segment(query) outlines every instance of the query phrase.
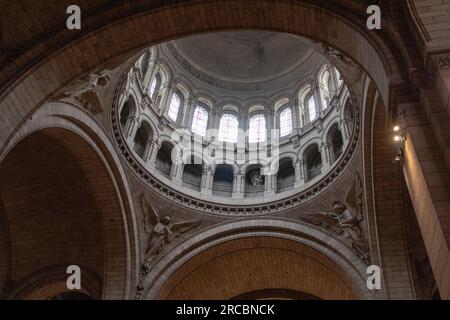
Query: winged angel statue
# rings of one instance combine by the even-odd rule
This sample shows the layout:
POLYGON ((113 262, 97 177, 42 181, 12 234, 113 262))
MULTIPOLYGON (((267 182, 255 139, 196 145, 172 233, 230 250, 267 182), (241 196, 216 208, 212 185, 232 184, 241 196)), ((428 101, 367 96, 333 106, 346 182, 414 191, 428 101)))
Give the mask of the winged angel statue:
POLYGON ((98 96, 96 91, 97 87, 102 87, 107 85, 110 79, 109 75, 105 72, 94 72, 86 76, 77 80, 72 83, 61 93, 55 96, 54 100, 60 100, 64 98, 72 97, 78 101, 82 103, 83 107, 94 114, 100 113, 103 109, 102 110, 101 102, 98 96))
POLYGON ((347 193, 344 202, 336 201, 332 203, 332 212, 301 213, 300 219, 306 222, 325 229, 335 234, 343 236, 349 243, 359 256, 364 263, 369 264, 370 256, 367 242, 365 240, 362 235, 360 223, 363 219, 362 212, 362 196, 363 190, 360 179, 356 176, 350 189, 347 193))
POLYGON ((145 228, 145 232, 150 234, 149 243, 145 255, 144 265, 141 271, 144 275, 148 273, 153 258, 158 255, 165 245, 169 243, 174 239, 178 237, 182 234, 198 226, 202 222, 199 220, 195 220, 176 223, 173 222, 171 217, 167 214, 160 218, 156 211, 154 209, 148 202, 143 194, 141 194, 141 204, 144 216, 145 228))

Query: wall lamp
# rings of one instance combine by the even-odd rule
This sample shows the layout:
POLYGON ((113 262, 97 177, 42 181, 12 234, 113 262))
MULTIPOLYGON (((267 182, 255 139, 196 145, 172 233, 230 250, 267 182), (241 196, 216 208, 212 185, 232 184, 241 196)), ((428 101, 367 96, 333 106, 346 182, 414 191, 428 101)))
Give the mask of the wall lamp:
POLYGON ((394 133, 393 139, 396 144, 397 151, 392 160, 393 163, 399 163, 403 161, 404 157, 404 141, 406 140, 406 136, 404 128, 398 124, 394 124, 392 129, 394 133))

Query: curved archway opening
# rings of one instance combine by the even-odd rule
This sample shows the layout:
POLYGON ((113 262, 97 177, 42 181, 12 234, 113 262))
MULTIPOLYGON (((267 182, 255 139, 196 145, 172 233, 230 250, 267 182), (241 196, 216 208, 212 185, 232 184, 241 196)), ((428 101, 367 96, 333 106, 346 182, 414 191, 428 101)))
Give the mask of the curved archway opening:
POLYGON ((213 181, 213 186, 212 191, 213 195, 216 195, 224 197, 231 197, 233 191, 234 171, 232 166, 225 164, 220 164, 216 166, 213 181))
MULTIPOLYGON (((70 265, 77 265, 90 270, 99 280, 99 292, 94 298, 123 298, 126 290, 127 268, 126 260, 127 252, 125 234, 123 230, 121 201, 118 195, 112 177, 97 153, 84 139, 69 130, 58 128, 47 128, 31 133, 14 146, 0 165, 0 195, 10 233, 11 257, 11 273, 8 277, 12 283, 24 287, 35 278, 36 274, 52 268, 56 265, 61 266, 61 272, 66 278, 65 269, 70 265), (113 279, 115 274, 122 275, 119 281, 113 279), (114 247, 114 257, 110 254, 114 247), (114 237, 110 236, 114 228, 114 237)), ((19 291, 17 298, 22 298, 19 291)))
POLYGON ((161 145, 161 146, 157 153, 155 164, 156 169, 163 175, 167 178, 169 178, 171 172, 172 164, 172 156, 173 146, 170 142, 164 141, 161 145))
MULTIPOLYGON (((292 240, 267 236, 253 236, 225 241, 197 254, 178 268, 165 282, 155 297, 161 299, 177 300, 218 299, 223 300, 244 297, 255 299, 263 297, 254 295, 248 296, 249 292, 274 292, 278 290, 301 293, 306 297, 312 297, 320 299, 352 299, 357 297, 351 281, 340 267, 332 260, 317 250, 292 240)), ((300 299, 299 295, 289 297, 300 299)))
POLYGON ((203 172, 203 163, 200 159, 196 159, 193 155, 190 159, 190 163, 186 163, 184 166, 182 178, 183 186, 191 189, 196 191, 200 191, 201 187, 203 172))
POLYGON ((295 182, 295 167, 294 169, 292 158, 284 158, 280 160, 279 164, 279 168, 277 174, 277 190, 276 188, 277 193, 284 192, 282 191, 288 190, 294 186, 295 182))

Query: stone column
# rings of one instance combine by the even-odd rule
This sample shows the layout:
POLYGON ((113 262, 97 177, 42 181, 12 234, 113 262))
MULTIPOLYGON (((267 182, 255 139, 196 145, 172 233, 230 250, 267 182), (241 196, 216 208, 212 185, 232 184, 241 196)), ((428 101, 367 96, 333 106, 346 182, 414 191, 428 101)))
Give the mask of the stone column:
POLYGON ((266 137, 267 145, 271 145, 271 141, 273 133, 272 130, 276 128, 274 120, 274 111, 271 109, 267 111, 266 116, 267 117, 266 126, 267 132, 266 137))
POLYGON ((238 136, 236 160, 238 165, 243 165, 245 162, 245 154, 246 144, 248 143, 247 130, 248 125, 247 118, 241 113, 237 115, 238 117, 238 136))
POLYGON ((160 116, 166 115, 168 109, 170 104, 170 100, 174 91, 174 86, 169 82, 167 82, 161 86, 160 93, 162 90, 162 93, 158 94, 162 97, 158 106, 160 116))
POLYGON ((331 144, 329 143, 322 143, 322 144, 320 147, 321 156, 322 160, 322 168, 321 173, 323 173, 329 169, 331 165, 333 160, 331 154, 331 144))
POLYGON ((331 83, 333 87, 329 88, 330 92, 330 93, 332 96, 331 98, 336 95, 338 95, 338 87, 337 76, 335 72, 334 73, 334 69, 330 64, 327 69, 329 73, 332 80, 331 83))
POLYGON ((297 97, 293 99, 292 99, 293 103, 291 107, 291 109, 293 116, 293 131, 295 132, 297 129, 297 133, 300 133, 301 123, 300 114, 300 110, 299 106, 300 104, 298 99, 297 97))
POLYGON ((276 178, 277 178, 276 174, 270 174, 265 176, 265 190, 264 195, 266 196, 270 196, 275 195, 276 191, 276 178))
POLYGON ((296 189, 304 185, 305 183, 306 178, 305 173, 305 163, 304 159, 299 159, 295 162, 294 166, 295 170, 295 184, 294 186, 296 189))
MULTIPOLYGON (((315 103, 316 115, 317 113, 316 119, 319 118, 320 118, 323 116, 322 112, 323 108, 322 103, 320 88, 319 84, 316 81, 313 87, 312 85, 312 89, 315 103)), ((311 121, 311 117, 309 120, 311 121)))
POLYGON ((143 85, 145 89, 145 94, 147 94, 148 96, 149 87, 150 89, 151 79, 152 81, 155 74, 157 61, 156 59, 152 57, 149 62, 149 65, 146 74, 144 75, 143 84, 143 85))
POLYGON ((426 106, 416 103, 405 103, 398 106, 403 111, 406 130, 406 137, 404 148, 404 158, 403 171, 413 206, 414 206, 418 222, 436 282, 442 299, 450 299, 450 235, 449 231, 450 195, 450 176, 435 133, 432 128, 440 123, 446 124, 448 130, 448 118, 446 118, 446 110, 436 114, 431 114, 429 118, 425 115, 424 110, 435 110, 441 106, 432 104, 430 100, 430 105, 426 106))
POLYGON ((161 146, 160 145, 157 141, 153 140, 152 140, 147 143, 146 149, 144 153, 144 159, 151 168, 155 168, 157 155, 159 150, 161 146))
POLYGON ((180 161, 172 164, 171 173, 170 172, 171 181, 175 184, 181 186, 182 184, 182 178, 184 167, 184 163, 183 163, 180 161))
POLYGON ((126 124, 125 123, 124 133, 125 139, 130 142, 132 142, 137 131, 139 127, 139 122, 137 118, 133 116, 132 116, 128 118, 126 124))
POLYGON ((219 127, 221 114, 219 114, 216 110, 212 109, 210 112, 208 122, 207 132, 206 139, 208 140, 212 138, 212 136, 215 136, 216 142, 218 138, 218 129, 219 127))
POLYGON ((234 175, 233 184, 233 191, 232 198, 240 199, 244 198, 244 194, 245 188, 244 183, 245 185, 245 175, 241 174, 242 173, 238 173, 234 175))
POLYGON ((201 193, 207 195, 211 195, 212 193, 212 185, 211 187, 213 176, 213 171, 210 169, 207 168, 203 170, 203 171, 201 183, 201 193))
POLYGON ((339 124, 339 129, 341 133, 343 139, 344 145, 345 147, 348 144, 351 134, 349 126, 350 124, 348 120, 341 120, 339 124))
POLYGON ((190 128, 190 124, 192 116, 192 113, 195 107, 196 101, 195 99, 191 97, 185 102, 185 108, 183 114, 183 119, 181 124, 183 128, 190 128))

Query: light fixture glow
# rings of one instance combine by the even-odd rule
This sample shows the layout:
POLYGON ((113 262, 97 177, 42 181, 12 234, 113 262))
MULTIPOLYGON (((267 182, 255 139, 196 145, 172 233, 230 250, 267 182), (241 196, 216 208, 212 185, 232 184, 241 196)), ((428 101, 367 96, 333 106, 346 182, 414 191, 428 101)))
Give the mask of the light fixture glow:
POLYGON ((394 138, 395 143, 396 142, 400 142, 402 140, 400 135, 395 135, 394 138))
POLYGON ((393 131, 396 132, 400 131, 400 126, 399 125, 395 125, 393 128, 393 131))

